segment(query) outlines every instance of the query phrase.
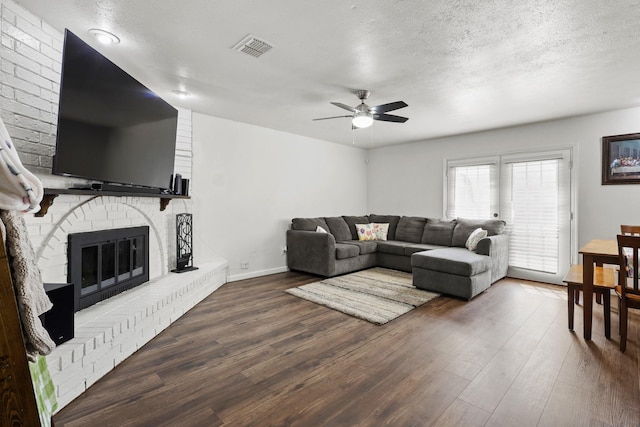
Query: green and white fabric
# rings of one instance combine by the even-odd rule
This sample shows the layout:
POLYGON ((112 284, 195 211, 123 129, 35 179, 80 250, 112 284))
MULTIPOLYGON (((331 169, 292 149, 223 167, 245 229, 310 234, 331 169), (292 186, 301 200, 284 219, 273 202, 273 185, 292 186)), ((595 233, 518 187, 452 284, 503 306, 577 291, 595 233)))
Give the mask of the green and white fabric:
POLYGON ((57 401, 55 393, 55 387, 51 378, 46 361, 46 357, 38 356, 35 362, 28 362, 38 409, 40 420, 42 427, 48 427, 52 425, 51 418, 57 407, 57 401))

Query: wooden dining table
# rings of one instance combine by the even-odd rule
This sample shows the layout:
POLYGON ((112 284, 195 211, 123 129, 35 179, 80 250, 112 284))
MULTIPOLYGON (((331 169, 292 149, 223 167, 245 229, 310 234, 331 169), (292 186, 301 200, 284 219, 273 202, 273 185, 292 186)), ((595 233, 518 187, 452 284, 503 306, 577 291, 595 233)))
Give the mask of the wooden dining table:
POLYGON ((619 264, 618 247, 617 240, 605 240, 595 239, 590 241, 578 251, 583 257, 583 332, 585 340, 591 340, 593 301, 593 284, 594 264, 600 266, 604 264, 619 264))

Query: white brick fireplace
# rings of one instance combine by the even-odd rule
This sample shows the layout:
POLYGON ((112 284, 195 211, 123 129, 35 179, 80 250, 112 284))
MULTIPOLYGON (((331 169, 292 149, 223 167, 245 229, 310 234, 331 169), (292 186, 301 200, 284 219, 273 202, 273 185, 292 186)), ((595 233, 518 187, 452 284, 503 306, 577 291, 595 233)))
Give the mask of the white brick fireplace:
MULTIPOLYGON (((185 199, 173 199, 164 211, 160 211, 160 199, 156 197, 59 195, 44 217, 26 216, 30 237, 38 258, 38 262, 45 283, 67 283, 67 236, 71 233, 137 226, 149 226, 150 274, 149 282, 78 312, 75 317, 75 338, 59 346, 47 359, 55 386, 60 409, 226 281, 227 260, 222 259, 206 264, 198 264, 198 254, 194 253, 194 263, 200 270, 179 274, 169 272, 175 265, 176 238, 175 217, 177 213, 192 213, 192 201, 185 199)), ((41 179, 46 188, 63 189, 88 182, 75 179, 57 177, 50 174, 55 144, 63 37, 62 33, 11 0, 0 0, 0 114, 24 165, 41 179)), ((185 178, 191 178, 191 111, 179 108, 175 171, 185 178)), ((191 182, 191 195, 197 192, 197 182, 191 182)))
POLYGON ((169 273, 176 260, 175 213, 190 212, 190 200, 173 199, 164 211, 160 211, 160 199, 151 197, 131 197, 59 195, 43 218, 28 217, 28 226, 44 281, 48 283, 67 283, 67 236, 71 233, 145 225, 149 226, 150 278, 149 282, 78 312, 75 316, 75 338, 59 346, 46 358, 55 386, 60 408, 78 396, 96 381, 158 334, 192 307, 225 283, 227 263, 223 260, 198 266, 198 270, 181 274, 169 273))

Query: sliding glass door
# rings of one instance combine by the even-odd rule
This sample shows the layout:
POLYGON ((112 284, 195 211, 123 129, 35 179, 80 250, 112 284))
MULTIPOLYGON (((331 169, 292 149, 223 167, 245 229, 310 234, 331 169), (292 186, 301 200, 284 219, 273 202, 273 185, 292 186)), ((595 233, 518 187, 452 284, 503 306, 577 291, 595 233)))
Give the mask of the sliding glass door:
POLYGON ((570 264, 572 228, 571 187, 571 149, 544 152, 512 154, 483 158, 447 161, 446 215, 450 218, 499 218, 505 220, 510 237, 509 264, 509 276, 552 283, 560 283, 570 264))

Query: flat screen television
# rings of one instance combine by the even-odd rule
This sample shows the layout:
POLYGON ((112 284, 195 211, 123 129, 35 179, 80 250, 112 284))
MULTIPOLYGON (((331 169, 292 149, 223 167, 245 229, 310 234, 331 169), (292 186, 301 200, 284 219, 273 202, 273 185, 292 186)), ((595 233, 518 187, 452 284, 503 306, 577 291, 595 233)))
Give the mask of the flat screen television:
POLYGON ((134 187, 152 192, 170 189, 174 166, 178 111, 70 31, 65 30, 55 156, 53 160, 52 172, 57 175, 72 176, 107 183, 123 184, 123 190, 134 187))

